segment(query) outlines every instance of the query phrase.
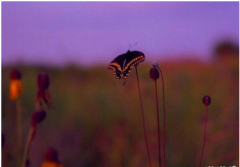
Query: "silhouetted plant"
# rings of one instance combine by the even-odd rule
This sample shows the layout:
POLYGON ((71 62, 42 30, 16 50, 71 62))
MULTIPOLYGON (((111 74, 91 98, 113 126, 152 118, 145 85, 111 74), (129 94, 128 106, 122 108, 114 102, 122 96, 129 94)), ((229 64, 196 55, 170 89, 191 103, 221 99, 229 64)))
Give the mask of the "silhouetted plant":
POLYGON ((114 71, 115 78, 117 79, 121 79, 121 78, 125 80, 123 84, 124 85, 127 78, 133 66, 135 67, 137 78, 138 91, 139 95, 140 103, 142 118, 143 126, 143 130, 145 141, 148 157, 148 159, 150 167, 151 167, 151 163, 150 154, 149 152, 147 138, 145 125, 144 114, 143 110, 141 94, 140 90, 138 74, 137 67, 139 63, 144 61, 145 59, 145 54, 139 51, 132 51, 132 53, 129 49, 125 54, 122 54, 118 56, 112 61, 110 63, 108 67, 108 69, 110 69, 114 71))
POLYGON ((48 89, 50 82, 48 74, 46 72, 42 72, 38 74, 37 82, 38 88, 36 98, 36 107, 39 108, 39 106, 42 106, 41 100, 42 98, 45 103, 46 103, 48 108, 52 107, 53 108, 52 102, 51 100, 51 96, 48 90, 48 89))
MULTIPOLYGON (((159 73, 158 70, 160 71, 162 84, 162 99, 163 105, 162 103, 163 109, 163 166, 165 167, 166 163, 166 150, 165 152, 166 144, 166 120, 165 103, 165 98, 164 87, 164 83, 163 74, 156 61, 152 62, 152 64, 153 67, 150 71, 150 76, 155 82, 156 101, 157 110, 158 112, 158 105, 157 92, 157 88, 156 81, 159 77, 159 73)), ((160 128, 159 125, 160 127, 159 123, 159 119, 158 122, 158 128, 160 128)), ((159 113, 158 115, 158 120, 159 118, 159 113)), ((159 138, 159 142, 160 144, 160 140, 159 138)), ((158 133, 160 133, 159 131, 158 133)), ((160 136, 159 137, 160 139, 160 136)))
POLYGON ((37 124, 41 123, 44 119, 46 116, 46 112, 44 110, 40 109, 41 110, 38 110, 33 113, 31 123, 32 127, 36 128, 37 124))
POLYGON ((211 103, 211 99, 210 96, 206 95, 205 95, 202 100, 203 103, 206 107, 205 121, 204 125, 205 124, 204 128, 204 132, 203 143, 201 155, 200 160, 199 167, 201 167, 203 157, 205 145, 206 139, 206 135, 207 123, 208 111, 208 107, 211 103))
POLYGON ((36 132, 36 126, 44 120, 46 116, 46 113, 41 103, 41 99, 43 99, 45 103, 46 103, 48 107, 51 106, 52 106, 50 95, 48 91, 48 88, 50 83, 48 74, 46 72, 42 72, 38 74, 37 80, 37 84, 38 88, 36 98, 36 109, 34 113, 32 114, 31 125, 28 135, 24 151, 21 164, 21 167, 25 167, 27 163, 30 147, 33 139, 36 132))
POLYGON ((138 90, 140 102, 141 110, 142 117, 143 129, 145 141, 147 151, 149 163, 150 167, 151 167, 151 160, 149 150, 147 138, 146 131, 146 127, 145 123, 144 114, 143 108, 141 95, 139 83, 138 73, 137 69, 137 65, 135 65, 137 80, 138 86, 138 90))
POLYGON ((39 110, 37 110, 32 114, 31 125, 28 135, 24 151, 21 164, 21 167, 25 167, 28 157, 31 144, 34 138, 36 131, 36 126, 44 120, 46 116, 46 114, 45 110, 41 109, 39 110))
POLYGON ((159 113, 158 103, 158 99, 157 86, 157 79, 159 78, 159 74, 158 70, 154 67, 153 66, 150 70, 150 78, 154 80, 155 88, 156 104, 157 119, 157 123, 158 137, 158 142, 159 158, 159 166, 161 167, 161 144, 160 129, 159 113))
POLYGON ((20 71, 16 69, 13 69, 10 73, 10 90, 9 95, 10 93, 10 100, 17 100, 22 93, 23 92, 22 88, 22 84, 21 80, 22 76, 20 71))
POLYGON ((17 162, 18 164, 20 163, 20 159, 22 152, 22 110, 20 98, 21 94, 22 96, 23 91, 21 79, 22 77, 21 72, 17 69, 12 69, 10 73, 10 85, 9 90, 10 100, 14 101, 16 105, 17 117, 17 140, 18 138, 17 147, 17 158, 18 158, 17 162))

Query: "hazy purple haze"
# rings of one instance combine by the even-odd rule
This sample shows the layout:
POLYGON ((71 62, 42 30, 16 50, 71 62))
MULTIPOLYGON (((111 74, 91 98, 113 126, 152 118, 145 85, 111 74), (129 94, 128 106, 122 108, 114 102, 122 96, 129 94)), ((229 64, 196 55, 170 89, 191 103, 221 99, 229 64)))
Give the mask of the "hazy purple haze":
POLYGON ((191 57, 203 60, 209 60, 211 56, 214 45, 220 40, 225 39, 229 39, 237 43, 239 42, 239 2, 2 2, 2 65, 15 62, 22 62, 53 65, 61 65, 67 63, 72 62, 82 65, 91 65, 100 63, 108 65, 111 60, 118 55, 126 52, 129 48, 129 44, 134 45, 137 41, 137 45, 132 47, 131 50, 138 50, 144 52, 147 60, 151 61, 155 59, 161 60, 191 57))

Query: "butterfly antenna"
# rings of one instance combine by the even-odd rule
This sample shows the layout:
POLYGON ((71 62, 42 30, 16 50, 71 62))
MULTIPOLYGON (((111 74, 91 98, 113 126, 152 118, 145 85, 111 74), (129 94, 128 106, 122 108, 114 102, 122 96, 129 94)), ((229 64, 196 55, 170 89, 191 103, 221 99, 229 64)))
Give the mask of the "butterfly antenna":
POLYGON ((129 44, 128 50, 130 50, 131 46, 131 44, 129 44))
POLYGON ((129 44, 129 46, 128 50, 130 50, 132 46, 133 46, 137 45, 137 41, 134 45, 129 44))

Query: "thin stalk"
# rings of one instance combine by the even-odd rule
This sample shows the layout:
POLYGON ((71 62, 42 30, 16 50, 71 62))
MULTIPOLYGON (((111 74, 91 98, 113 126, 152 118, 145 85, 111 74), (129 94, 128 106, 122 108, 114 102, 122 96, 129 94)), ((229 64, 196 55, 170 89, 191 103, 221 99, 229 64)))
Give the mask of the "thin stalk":
POLYGON ((30 130, 29 131, 27 140, 24 151, 21 164, 21 167, 25 167, 26 163, 28 157, 31 144, 31 142, 32 142, 35 130, 35 127, 31 126, 30 130))
POLYGON ((156 105, 157 117, 158 131, 158 142, 159 156, 159 166, 161 167, 161 147, 160 132, 160 125, 159 121, 160 123, 159 118, 159 113, 158 100, 157 85, 157 81, 156 80, 154 81, 155 85, 155 89, 156 101, 156 105))
POLYGON ((208 113, 208 106, 206 106, 206 110, 205 121, 204 133, 203 144, 201 156, 200 160, 199 167, 201 167, 203 156, 205 146, 206 136, 207 121, 208 113))
POLYGON ((17 154, 17 158, 18 156, 17 160, 18 164, 20 164, 22 153, 22 118, 21 103, 20 98, 17 98, 16 101, 17 118, 17 137, 18 141, 17 154))
POLYGON ((163 74, 160 68, 158 67, 157 67, 159 70, 161 74, 162 86, 162 90, 163 106, 163 167, 167 166, 166 165, 166 119, 165 104, 165 98, 164 87, 164 83, 163 74))
POLYGON ((137 66, 135 66, 137 79, 138 87, 139 96, 141 108, 142 118, 143 125, 143 129, 145 140, 146 147, 148 156, 149 166, 151 167, 151 162, 149 150, 148 145, 146 133, 145 123, 144 116, 143 108, 142 103, 141 95, 140 91, 139 80, 138 75, 137 66))

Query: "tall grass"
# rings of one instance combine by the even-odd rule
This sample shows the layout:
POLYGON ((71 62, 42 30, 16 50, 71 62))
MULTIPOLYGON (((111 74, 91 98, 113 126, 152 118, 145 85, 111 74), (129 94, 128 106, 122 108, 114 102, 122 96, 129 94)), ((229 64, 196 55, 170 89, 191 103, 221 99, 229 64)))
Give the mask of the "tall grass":
MULTIPOLYGON (((50 92, 54 92, 52 99, 57 109, 53 112, 48 112, 48 117, 38 128, 34 141, 31 146, 32 151, 30 157, 33 166, 40 166, 43 159, 39 154, 44 152, 45 148, 50 145, 58 149, 63 166, 96 166, 103 166, 107 167, 112 165, 119 166, 147 166, 145 159, 146 152, 144 143, 139 140, 142 136, 142 121, 138 111, 139 100, 137 92, 135 85, 136 79, 134 75, 128 78, 128 82, 123 86, 127 89, 116 89, 112 84, 112 74, 102 66, 85 69, 72 66, 61 69, 41 67, 20 66, 19 68, 24 75, 23 84, 24 93, 21 99, 23 115, 23 139, 26 140, 32 110, 35 106, 33 98, 37 90, 36 77, 40 71, 47 71, 51 78, 50 92), (121 120, 125 122, 123 127, 121 120), (130 100, 130 104, 125 103, 130 100), (43 138, 40 136, 48 136, 43 138)), ((202 142, 202 135, 200 127, 204 126, 204 118, 201 111, 202 104, 199 103, 199 98, 208 93, 214 101, 211 105, 211 112, 208 113, 208 118, 212 121, 208 123, 208 135, 207 146, 204 151, 204 160, 202 165, 238 165, 238 148, 239 102, 238 98, 239 68, 238 61, 234 60, 229 64, 217 62, 206 64, 199 62, 167 62, 159 64, 164 72, 167 114, 166 121, 168 125, 166 129, 166 166, 198 166, 201 153, 199 146, 202 142)), ((143 110, 147 112, 145 119, 148 124, 149 134, 151 160, 153 165, 158 164, 158 157, 154 156, 157 145, 157 131, 155 114, 155 97, 153 91, 152 82, 149 78, 149 65, 146 61, 142 66, 139 75, 141 79, 141 93, 144 100, 143 110)), ((9 109, 11 105, 8 94, 9 72, 12 67, 2 68, 2 131, 5 135, 5 144, 2 150, 2 163, 7 166, 12 165, 10 148, 13 142, 12 135, 9 129, 10 116, 9 109)))
POLYGON ((143 106, 141 93, 140 88, 139 79, 138 74, 137 67, 135 64, 135 67, 137 79, 138 90, 140 102, 141 112, 142 116, 143 130, 145 141, 145 143, 147 151, 148 158, 149 164, 150 167, 152 166, 151 164, 151 160, 149 150, 148 142, 147 138, 146 125, 144 115, 143 106))

